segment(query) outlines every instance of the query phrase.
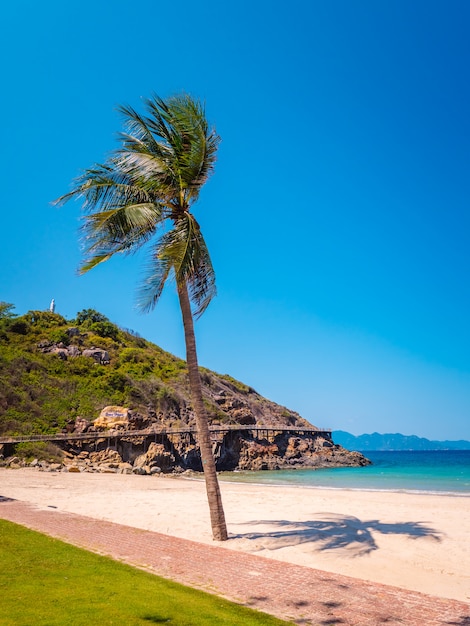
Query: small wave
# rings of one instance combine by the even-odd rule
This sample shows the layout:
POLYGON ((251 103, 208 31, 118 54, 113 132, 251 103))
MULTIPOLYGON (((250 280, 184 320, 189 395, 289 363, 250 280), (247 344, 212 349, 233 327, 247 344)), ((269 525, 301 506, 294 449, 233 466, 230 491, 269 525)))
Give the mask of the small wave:
POLYGON ((262 481, 258 482, 250 480, 232 480, 227 477, 219 477, 220 482, 227 484, 236 484, 248 486, 283 488, 304 489, 334 491, 374 492, 383 493, 403 493, 413 495, 426 495, 450 497, 455 497, 470 498, 470 492, 429 490, 421 489, 391 488, 363 487, 314 485, 303 483, 281 482, 262 481))

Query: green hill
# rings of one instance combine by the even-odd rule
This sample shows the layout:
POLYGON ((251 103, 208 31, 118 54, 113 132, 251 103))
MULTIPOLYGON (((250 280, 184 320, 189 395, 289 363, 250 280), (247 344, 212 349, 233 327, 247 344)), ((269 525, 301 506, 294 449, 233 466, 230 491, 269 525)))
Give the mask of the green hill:
MULTIPOLYGON (((78 418, 93 421, 106 405, 118 405, 127 407, 144 422, 159 421, 168 428, 195 424, 190 402, 186 363, 132 332, 118 327, 102 314, 91 309, 80 311, 74 320, 67 320, 59 314, 43 311, 30 311, 23 315, 14 315, 13 306, 3 302, 0 306, 0 435, 51 433, 61 430, 78 418)), ((252 388, 230 377, 201 368, 204 396, 209 418, 212 423, 269 425, 311 427, 309 423, 297 414, 262 397, 252 388)))

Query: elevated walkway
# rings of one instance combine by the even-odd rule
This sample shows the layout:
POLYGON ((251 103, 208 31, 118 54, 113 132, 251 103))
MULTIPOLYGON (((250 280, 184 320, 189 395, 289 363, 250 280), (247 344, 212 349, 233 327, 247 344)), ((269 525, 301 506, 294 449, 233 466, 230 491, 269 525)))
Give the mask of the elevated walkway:
MULTIPOLYGON (((197 436, 197 429, 193 428, 183 429, 152 428, 141 430, 123 430, 119 429, 81 433, 66 433, 62 432, 53 434, 4 437, 0 437, 0 444, 12 444, 41 441, 48 442, 95 441, 101 439, 113 439, 113 440, 154 437, 156 440, 165 436, 197 436)), ((251 432, 253 437, 259 439, 270 438, 280 434, 287 433, 293 436, 308 435, 322 436, 331 440, 331 430, 326 429, 284 427, 270 427, 247 425, 228 425, 222 426, 210 427, 211 439, 217 440, 222 438, 229 433, 246 432, 251 432)))

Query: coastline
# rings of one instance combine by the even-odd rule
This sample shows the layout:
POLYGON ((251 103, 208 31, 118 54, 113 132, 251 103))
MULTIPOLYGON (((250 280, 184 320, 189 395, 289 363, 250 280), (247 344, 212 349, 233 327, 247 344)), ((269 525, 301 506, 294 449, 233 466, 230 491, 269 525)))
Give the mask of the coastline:
MULTIPOLYGON (((220 483, 230 540, 219 545, 225 548, 253 553, 265 557, 466 602, 470 602, 470 498, 460 495, 397 492, 299 486, 272 485, 227 481, 221 477, 220 483)), ((133 475, 42 472, 31 468, 13 470, 0 468, 0 496, 21 500, 43 508, 52 508, 197 541, 212 544, 205 486, 202 480, 166 476, 150 477, 133 475)))
POLYGON ((221 479, 230 481, 268 484, 299 485, 312 487, 338 489, 350 489, 362 491, 389 491, 401 493, 466 496, 470 496, 470 451, 369 451, 368 458, 372 461, 372 465, 356 468, 344 467, 333 470, 327 469, 312 470, 300 468, 278 472, 267 471, 263 472, 243 472, 221 473, 221 479))
MULTIPOLYGON (((272 488, 304 489, 336 492, 334 491, 383 493, 392 493, 414 495, 418 496, 423 495, 462 498, 470 498, 470 491, 446 491, 418 489, 394 488, 338 486, 332 486, 275 482, 262 482, 227 479, 225 475, 219 476, 219 483, 246 485, 252 485, 261 488, 267 487, 272 488)), ((202 479, 191 477, 184 477, 188 480, 202 480, 202 479)))

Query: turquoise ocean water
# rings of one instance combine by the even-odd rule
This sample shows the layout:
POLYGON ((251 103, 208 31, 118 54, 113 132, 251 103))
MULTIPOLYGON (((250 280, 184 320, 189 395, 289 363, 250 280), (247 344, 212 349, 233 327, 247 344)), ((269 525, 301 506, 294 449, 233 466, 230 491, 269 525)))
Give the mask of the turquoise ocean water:
POLYGON ((470 497, 470 450, 468 451, 431 451, 369 452, 364 453, 373 463, 373 465, 361 468, 339 468, 312 470, 306 469, 252 472, 240 472, 222 473, 220 479, 229 481, 324 488, 411 492, 418 493, 437 493, 470 497))

